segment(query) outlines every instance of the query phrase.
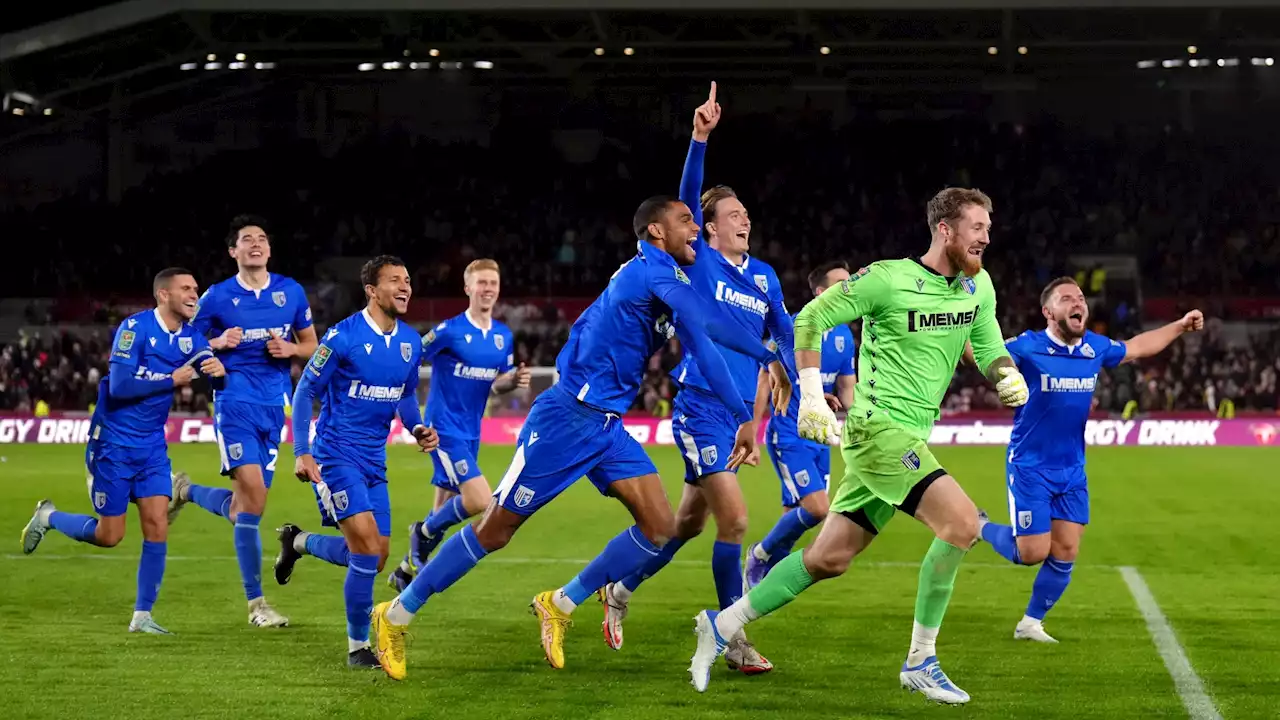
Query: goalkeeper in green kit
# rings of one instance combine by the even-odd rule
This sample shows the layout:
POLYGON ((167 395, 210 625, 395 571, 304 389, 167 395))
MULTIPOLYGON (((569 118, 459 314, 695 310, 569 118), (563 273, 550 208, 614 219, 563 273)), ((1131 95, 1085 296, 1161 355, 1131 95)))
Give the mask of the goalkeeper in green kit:
POLYGON ((899 509, 927 525, 936 536, 921 565, 910 648, 900 673, 900 684, 936 702, 965 704, 970 696, 950 681, 939 665, 934 646, 963 557, 979 536, 978 510, 960 486, 937 462, 926 443, 967 341, 971 343, 979 367, 995 385, 1002 403, 1013 408, 1026 402, 1029 390, 1005 348, 996 317, 995 290, 980 261, 989 240, 991 200, 978 190, 951 187, 937 194, 926 207, 933 242, 924 257, 875 262, 808 303, 795 320, 796 358, 802 396, 797 421, 800 435, 807 439, 841 445, 846 471, 819 535, 803 552, 788 555, 747 595, 723 611, 702 611, 695 619, 698 645, 689 670, 696 690, 705 691, 713 664, 729 639, 750 622, 779 610, 815 582, 844 574, 853 558, 866 548, 899 509), (858 318, 864 319, 855 400, 839 438, 837 420, 823 398, 820 370, 820 342, 825 331, 858 318))

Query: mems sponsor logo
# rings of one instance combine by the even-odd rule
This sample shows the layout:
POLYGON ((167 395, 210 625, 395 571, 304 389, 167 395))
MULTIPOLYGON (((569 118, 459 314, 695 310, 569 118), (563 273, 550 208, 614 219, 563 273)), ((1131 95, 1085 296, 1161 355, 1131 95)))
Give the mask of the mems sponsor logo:
POLYGON ((975 305, 972 310, 960 312, 943 312, 925 313, 914 310, 908 310, 908 332, 946 331, 972 325, 980 309, 980 305, 975 305))
POLYGON ((135 378, 148 381, 157 381, 166 379, 171 377, 171 373, 162 373, 153 371, 144 366, 139 366, 135 372, 135 378))
POLYGON ((367 385, 358 380, 352 380, 349 391, 348 396, 355 399, 383 402, 398 402, 402 396, 404 385, 396 386, 385 386, 367 385))
POLYGON ((465 365, 461 363, 455 363, 453 373, 455 377, 472 380, 487 381, 492 381, 496 379, 499 371, 495 368, 474 367, 465 365))
POLYGON ((763 317, 767 315, 769 309, 767 302, 748 293, 738 291, 729 286, 723 281, 717 281, 715 296, 716 300, 757 314, 763 317))
POLYGON ((1041 375, 1041 392, 1078 392, 1091 393, 1095 390, 1096 382, 1096 376, 1081 378, 1066 377, 1062 378, 1053 377, 1046 375, 1041 375))
POLYGON ((267 341, 271 338, 273 333, 286 340, 292 337, 292 327, 291 323, 287 323, 281 327, 267 328, 244 328, 241 343, 254 342, 263 342, 267 341))
POLYGON ((822 382, 825 386, 832 385, 835 383, 837 376, 837 372, 831 372, 829 373, 822 373, 821 376, 822 382))

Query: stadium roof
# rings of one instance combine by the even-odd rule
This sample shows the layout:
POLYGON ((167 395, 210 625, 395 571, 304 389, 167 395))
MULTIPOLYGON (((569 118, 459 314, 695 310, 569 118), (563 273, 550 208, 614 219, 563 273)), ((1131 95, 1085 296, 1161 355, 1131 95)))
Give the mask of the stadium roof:
POLYGON ((485 66, 489 82, 567 82, 569 78, 635 84, 658 77, 721 77, 831 85, 906 86, 913 82, 980 83, 993 77, 1008 79, 1132 72, 1136 60, 1187 57, 1187 45, 1196 45, 1203 58, 1280 56, 1280 10, 1274 0, 1229 0, 1231 8, 1202 0, 1124 0, 1125 8, 1104 0, 802 0, 805 10, 783 0, 133 0, 103 7, 0 36, 0 88, 15 104, 29 98, 35 112, 88 115, 122 102, 138 113, 147 100, 182 103, 219 94, 253 92, 285 77, 355 75, 359 66, 400 63, 439 72, 485 66))

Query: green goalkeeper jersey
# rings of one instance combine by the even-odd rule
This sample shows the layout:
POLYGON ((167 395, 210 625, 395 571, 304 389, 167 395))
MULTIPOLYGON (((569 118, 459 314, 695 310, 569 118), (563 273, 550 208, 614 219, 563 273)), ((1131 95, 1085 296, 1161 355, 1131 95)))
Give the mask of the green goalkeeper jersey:
POLYGON ((984 373, 995 359, 1008 356, 996 316, 996 296, 989 274, 983 269, 976 277, 947 278, 913 258, 875 262, 808 303, 795 319, 795 349, 820 351, 823 332, 862 317, 863 322, 855 400, 849 416, 869 419, 881 413, 925 441, 940 415, 940 406, 968 340, 972 345, 976 361, 984 373))

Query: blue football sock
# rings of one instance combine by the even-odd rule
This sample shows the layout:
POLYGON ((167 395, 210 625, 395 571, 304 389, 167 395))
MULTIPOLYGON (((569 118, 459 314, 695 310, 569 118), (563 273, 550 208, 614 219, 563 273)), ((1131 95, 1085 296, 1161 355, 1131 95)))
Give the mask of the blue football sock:
POLYGON ((409 613, 415 613, 423 606, 430 596, 444 591, 477 565, 487 553, 481 546, 472 525, 468 525, 444 542, 435 556, 415 577, 412 582, 399 596, 400 603, 409 613))
POLYGON ((760 543, 762 550, 772 558, 784 556, 790 552, 794 545, 805 532, 818 524, 820 521, 802 507, 796 507, 782 515, 771 531, 760 543))
POLYGON ((988 522, 982 528, 981 533, 982 537, 997 553, 1015 564, 1022 564, 1018 551, 1016 539, 1011 526, 988 522))
POLYGON ((621 584, 629 590, 634 591, 646 580, 656 574, 668 564, 679 550, 688 541, 677 538, 673 538, 664 545, 657 555, 647 560, 640 570, 632 573, 621 580, 621 584))
POLYGON ((580 604, 598 589, 608 583, 616 581, 631 574, 659 555, 660 549, 649 541, 641 532, 638 527, 634 525, 612 539, 600 554, 595 558, 563 589, 566 596, 575 604, 580 604))
POLYGON ((224 488, 211 487, 192 484, 189 489, 189 500, 212 514, 231 520, 229 515, 232 497, 232 491, 224 488))
POLYGON ((1062 596, 1070 581, 1075 562, 1059 560, 1051 556, 1042 563, 1033 584, 1032 595, 1025 615, 1042 621, 1046 614, 1062 596))
POLYGON ((378 571, 379 555, 351 554, 344 586, 344 597, 347 621, 347 634, 349 639, 359 642, 367 642, 369 637, 370 615, 373 608, 374 584, 378 571))
POLYGON ((167 554, 167 542, 143 541, 137 576, 137 589, 135 611, 150 612, 155 604, 165 571, 167 554))
POLYGON ((79 542, 94 544, 95 537, 98 520, 93 516, 55 511, 50 514, 49 521, 51 528, 79 542))
POLYGON ((437 510, 429 514, 425 520, 427 532, 432 535, 436 535, 465 520, 469 517, 462 501, 461 495, 455 495, 437 510))
POLYGON ((712 570, 721 610, 730 606, 742 597, 744 585, 742 573, 742 549, 741 544, 716 541, 713 547, 712 564, 712 570))
POLYGON ((250 601, 263 596, 261 581, 262 543, 259 530, 260 516, 241 511, 237 516, 233 531, 233 540, 246 597, 250 601))
POLYGON ((350 554, 345 539, 340 536, 331 536, 308 533, 305 543, 307 553, 317 558, 338 566, 349 566, 350 554))

